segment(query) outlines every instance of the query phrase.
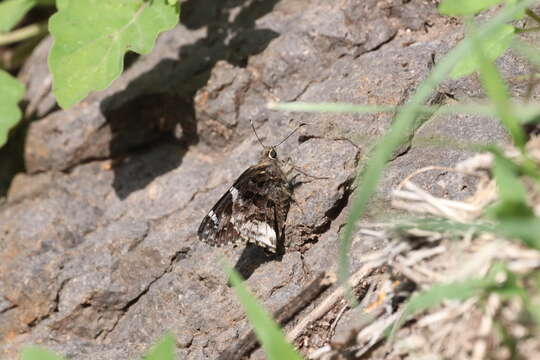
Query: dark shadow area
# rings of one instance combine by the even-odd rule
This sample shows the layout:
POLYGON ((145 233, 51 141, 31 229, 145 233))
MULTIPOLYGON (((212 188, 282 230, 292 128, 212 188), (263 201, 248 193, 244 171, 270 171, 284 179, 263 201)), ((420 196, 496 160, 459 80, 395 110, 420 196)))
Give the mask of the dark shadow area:
POLYGON ((24 160, 24 148, 27 130, 28 130, 29 123, 23 120, 14 128, 10 132, 6 143, 0 150, 0 198, 1 198, 7 195, 9 188, 14 177, 19 173, 25 171, 24 160))
POLYGON ((281 261, 284 253, 283 248, 283 241, 279 246, 278 251, 274 254, 257 245, 250 243, 248 243, 235 265, 234 268, 242 277, 245 280, 250 279, 249 278, 258 267, 267 262, 272 261, 281 261))
MULTIPOLYGON (((271 40, 279 35, 270 29, 255 29, 255 23, 257 19, 272 11, 278 0, 189 0, 182 3, 181 24, 191 30, 207 27, 207 35, 191 44, 179 48, 179 61, 164 59, 151 70, 129 83, 125 90, 113 95, 101 103, 101 111, 107 119, 111 131, 110 156, 115 157, 126 155, 144 154, 144 149, 150 146, 158 146, 165 139, 173 139, 186 150, 199 141, 193 98, 197 91, 206 85, 213 67, 218 61, 223 60, 240 67, 246 66, 249 57, 263 51, 271 40)), ((152 172, 146 172, 144 176, 125 170, 124 166, 113 167, 115 176, 113 186, 118 196, 124 198, 134 191, 143 188, 156 177, 178 167, 181 163, 184 151, 180 154, 156 160, 158 164, 153 164, 152 172)), ((130 57, 127 62, 128 67, 136 58, 130 57)))
MULTIPOLYGON (((184 154, 189 146, 198 142, 196 125, 191 104, 179 97, 165 93, 154 93, 141 95, 119 106, 110 106, 114 101, 121 101, 115 95, 103 102, 101 110, 108 120, 111 133, 110 150, 111 157, 122 156, 129 152, 130 160, 145 164, 143 168, 134 171, 130 170, 131 166, 123 164, 113 167, 114 175, 113 186, 118 196, 123 199, 133 192, 145 187, 157 177, 180 166, 184 154), (159 157, 147 156, 157 145, 168 149, 159 157), (170 149, 173 143, 176 149, 170 149), (106 110, 109 106, 113 110, 106 110), (131 159, 137 156, 137 160, 131 159)), ((137 87, 146 82, 144 74, 129 86, 137 87)))
POLYGON ((114 167, 115 176, 113 185, 118 196, 123 199, 133 192, 143 188, 151 182, 155 178, 181 165, 181 161, 187 150, 186 146, 177 140, 169 137, 164 139, 157 144, 150 145, 131 152, 129 157, 122 159, 121 163, 114 167))
POLYGON ((182 4, 181 23, 189 29, 194 30, 207 26, 207 36, 193 44, 182 47, 181 54, 186 55, 197 52, 201 49, 205 48, 209 49, 208 58, 204 59, 211 67, 219 60, 225 60, 236 66, 245 67, 249 56, 257 54, 263 51, 271 40, 280 34, 268 29, 255 29, 256 20, 271 12, 278 1, 277 0, 189 0, 182 4))

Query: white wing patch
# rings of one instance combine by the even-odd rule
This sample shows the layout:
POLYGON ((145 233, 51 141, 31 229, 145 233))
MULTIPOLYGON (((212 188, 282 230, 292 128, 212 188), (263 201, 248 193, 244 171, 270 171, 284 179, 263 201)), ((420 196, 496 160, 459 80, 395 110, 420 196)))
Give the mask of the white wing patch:
POLYGON ((229 192, 231 195, 233 203, 236 202, 239 194, 239 190, 237 189, 234 186, 229 189, 229 192))
POLYGON ((234 224, 236 229, 242 238, 243 238, 249 242, 253 242, 261 246, 268 248, 270 251, 275 252, 277 244, 276 235, 275 231, 269 224, 255 220, 245 222, 241 221, 234 224))
POLYGON ((219 220, 217 216, 216 215, 212 209, 208 214, 208 216, 211 220, 214 228, 217 228, 219 224, 219 220))

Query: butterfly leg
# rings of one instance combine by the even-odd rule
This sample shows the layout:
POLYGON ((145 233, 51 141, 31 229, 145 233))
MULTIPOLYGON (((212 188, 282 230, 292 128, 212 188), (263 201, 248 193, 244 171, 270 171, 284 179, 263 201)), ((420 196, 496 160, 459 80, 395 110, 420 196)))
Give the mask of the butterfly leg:
POLYGON ((297 206, 300 211, 302 215, 302 217, 305 217, 305 213, 304 213, 302 208, 299 204, 294 195, 293 193, 291 196, 291 198, 292 202, 297 206))

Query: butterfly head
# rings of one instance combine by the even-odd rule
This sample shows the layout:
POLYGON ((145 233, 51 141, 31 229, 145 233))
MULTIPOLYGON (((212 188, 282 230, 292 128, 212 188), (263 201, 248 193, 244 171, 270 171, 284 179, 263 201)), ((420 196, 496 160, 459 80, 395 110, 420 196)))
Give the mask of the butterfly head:
POLYGON ((268 147, 264 149, 264 153, 263 153, 268 159, 273 160, 277 160, 277 153, 274 147, 268 147))
POLYGON ((275 149, 276 148, 284 142, 295 133, 298 129, 306 124, 301 123, 300 125, 287 136, 277 144, 272 146, 266 146, 259 137, 257 133, 252 120, 250 120, 251 126, 256 137, 259 142, 263 148, 263 152, 261 158, 264 160, 277 160, 277 153, 275 149))
POLYGON ((278 156, 275 147, 271 146, 265 146, 260 154, 260 158, 259 162, 265 162, 265 163, 278 161, 278 156))

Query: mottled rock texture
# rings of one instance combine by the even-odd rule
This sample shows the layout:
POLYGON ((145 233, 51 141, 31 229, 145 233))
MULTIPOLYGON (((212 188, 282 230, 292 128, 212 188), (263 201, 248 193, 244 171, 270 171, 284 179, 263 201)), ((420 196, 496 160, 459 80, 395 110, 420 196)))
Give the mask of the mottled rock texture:
MULTIPOLYGON (((15 359, 21 344, 40 343, 71 359, 135 359, 168 330, 176 335, 178 355, 183 359, 212 359, 250 328, 223 271, 221 259, 226 258, 247 278, 246 283, 269 310, 276 310, 300 291, 319 271, 335 267, 339 232, 343 224, 356 171, 393 119, 388 113, 367 115, 286 113, 267 110, 267 101, 328 101, 394 105, 403 104, 435 63, 462 37, 462 27, 454 21, 437 15, 435 2, 424 0, 318 0, 246 1, 190 0, 183 3, 182 25, 160 36, 151 55, 127 57, 125 73, 105 91, 93 94, 71 110, 58 110, 47 91, 46 53, 51 41, 45 40, 27 63, 21 76, 28 84, 28 113, 38 118, 28 126, 23 153, 27 171, 14 177, 0 212, 0 359, 15 359), (290 157, 298 167, 313 175, 329 177, 323 180, 297 176, 296 198, 287 220, 286 254, 275 259, 255 246, 212 248, 197 240, 196 231, 201 219, 237 176, 258 158, 260 147, 250 128, 250 118, 267 144, 278 142, 301 122, 309 124, 279 148, 280 157, 290 157)), ((392 217, 388 199, 392 187, 415 170, 430 165, 451 166, 471 153, 447 145, 448 141, 481 143, 506 142, 505 131, 493 120, 469 116, 434 116, 426 120, 390 163, 365 220, 392 217)), ((465 198, 473 186, 444 171, 433 171, 418 176, 417 181, 432 192, 452 198, 465 198)), ((432 98, 437 104, 483 96, 474 75, 462 81, 447 82, 432 98)), ((517 96, 526 90, 526 66, 508 53, 499 61, 517 96)), ((381 246, 356 239, 351 250, 353 267, 370 248, 381 246)), ((308 347, 322 345, 320 335, 305 339, 308 347)), ((345 316, 342 321, 353 321, 355 317, 345 316)), ((257 351, 252 358, 264 357, 257 351)))

